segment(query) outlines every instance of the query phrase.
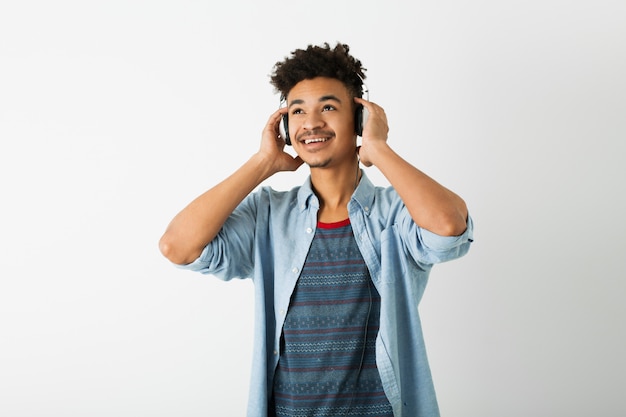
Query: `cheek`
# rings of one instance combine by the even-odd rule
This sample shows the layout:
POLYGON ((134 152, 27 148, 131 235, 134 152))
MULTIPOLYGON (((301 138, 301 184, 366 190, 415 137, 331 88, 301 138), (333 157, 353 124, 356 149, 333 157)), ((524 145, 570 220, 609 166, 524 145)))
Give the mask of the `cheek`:
POLYGON ((343 115, 342 117, 338 117, 334 118, 328 120, 328 125, 334 130, 337 135, 341 134, 343 136, 350 136, 355 133, 354 124, 354 118, 343 115))
POLYGON ((336 135, 340 135, 343 137, 356 137, 356 133, 355 128, 354 121, 353 119, 349 120, 349 121, 341 123, 336 130, 336 135))

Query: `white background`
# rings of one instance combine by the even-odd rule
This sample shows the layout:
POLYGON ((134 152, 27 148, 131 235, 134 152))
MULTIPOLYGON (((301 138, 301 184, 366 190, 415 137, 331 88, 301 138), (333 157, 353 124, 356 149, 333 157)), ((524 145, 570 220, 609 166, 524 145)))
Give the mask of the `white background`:
MULTIPOLYGON (((158 253, 157 242, 170 219, 189 201, 233 171, 256 150, 266 119, 279 103, 268 78, 274 63, 307 44, 346 42, 367 69, 370 98, 387 109, 391 144, 406 159, 464 197, 476 222, 476 241, 467 257, 435 267, 420 310, 442 415, 450 417, 626 416, 625 265, 626 5, 622 0, 344 1, 71 1, 53 1, 1 1, 0 14, 0 416, 243 416, 246 405, 252 342, 252 289, 250 281, 226 282, 175 268, 158 253)), ((267 181, 280 190, 301 184, 308 171, 304 166, 297 173, 279 175, 267 181)), ((366 171, 377 184, 386 184, 374 167, 366 171)))

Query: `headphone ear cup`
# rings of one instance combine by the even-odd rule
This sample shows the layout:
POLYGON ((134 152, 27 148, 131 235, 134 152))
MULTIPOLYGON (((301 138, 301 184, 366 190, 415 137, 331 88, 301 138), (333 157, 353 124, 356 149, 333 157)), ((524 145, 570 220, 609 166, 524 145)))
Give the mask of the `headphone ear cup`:
POLYGON ((362 124, 363 109, 362 105, 358 105, 356 110, 354 120, 355 118, 355 131, 358 136, 362 136, 362 132, 363 122, 362 124))
POLYGON ((358 136, 362 136, 363 129, 364 123, 364 108, 362 105, 358 105, 355 112, 355 118, 354 116, 355 124, 355 131, 358 136))
POLYGON ((285 141, 286 145, 287 145, 291 146, 291 140, 289 134, 288 120, 288 116, 289 115, 285 114, 282 117, 282 123, 279 123, 279 131, 281 136, 285 141))

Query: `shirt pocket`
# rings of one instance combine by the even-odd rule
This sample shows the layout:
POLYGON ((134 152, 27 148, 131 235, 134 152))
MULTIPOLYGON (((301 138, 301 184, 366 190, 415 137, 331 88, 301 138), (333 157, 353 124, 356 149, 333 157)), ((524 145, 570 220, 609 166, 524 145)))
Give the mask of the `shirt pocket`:
POLYGON ((407 275, 408 267, 408 261, 409 257, 404 248, 404 246, 394 227, 392 227, 384 230, 381 234, 381 269, 380 280, 384 283, 393 283, 407 275))

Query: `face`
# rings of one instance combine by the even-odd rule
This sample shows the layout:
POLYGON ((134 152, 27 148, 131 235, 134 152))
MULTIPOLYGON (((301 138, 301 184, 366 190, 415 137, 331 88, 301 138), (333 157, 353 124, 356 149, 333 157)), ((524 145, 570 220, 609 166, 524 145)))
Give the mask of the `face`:
POLYGON ((318 77, 310 80, 304 80, 295 85, 290 91, 287 97, 289 120, 289 132, 294 150, 312 168, 322 168, 331 167, 346 163, 353 164, 355 159, 356 145, 356 135, 354 129, 354 102, 352 96, 341 81, 331 78, 318 77))

